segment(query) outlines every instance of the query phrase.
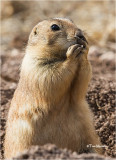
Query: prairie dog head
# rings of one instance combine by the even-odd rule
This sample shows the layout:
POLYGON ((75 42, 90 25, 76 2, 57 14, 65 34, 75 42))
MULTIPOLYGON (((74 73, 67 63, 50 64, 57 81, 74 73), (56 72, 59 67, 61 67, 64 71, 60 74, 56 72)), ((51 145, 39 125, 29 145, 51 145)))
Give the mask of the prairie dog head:
POLYGON ((47 56, 50 57, 64 57, 67 50, 70 46, 78 43, 77 40, 77 36, 82 39, 86 40, 84 36, 84 34, 71 20, 63 18, 54 18, 52 19, 45 20, 37 24, 33 29, 29 37, 28 45, 27 48, 27 52, 31 52, 31 54, 35 55, 39 58, 47 56))

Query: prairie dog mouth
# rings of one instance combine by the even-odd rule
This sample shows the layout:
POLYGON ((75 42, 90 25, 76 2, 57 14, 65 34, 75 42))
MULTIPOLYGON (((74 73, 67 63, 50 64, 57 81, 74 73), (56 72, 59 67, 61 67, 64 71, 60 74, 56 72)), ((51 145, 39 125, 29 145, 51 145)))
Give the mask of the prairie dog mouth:
POLYGON ((86 47, 86 43, 87 45, 88 43, 85 37, 83 36, 81 37, 83 38, 81 38, 77 36, 76 39, 77 44, 79 44, 84 48, 86 47))

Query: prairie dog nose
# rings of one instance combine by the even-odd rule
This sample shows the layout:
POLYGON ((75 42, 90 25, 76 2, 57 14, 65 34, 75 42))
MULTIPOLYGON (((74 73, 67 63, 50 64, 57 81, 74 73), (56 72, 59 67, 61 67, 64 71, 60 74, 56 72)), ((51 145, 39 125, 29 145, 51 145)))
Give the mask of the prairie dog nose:
POLYGON ((78 39, 79 38, 87 43, 88 43, 85 37, 80 29, 75 33, 75 38, 78 39))

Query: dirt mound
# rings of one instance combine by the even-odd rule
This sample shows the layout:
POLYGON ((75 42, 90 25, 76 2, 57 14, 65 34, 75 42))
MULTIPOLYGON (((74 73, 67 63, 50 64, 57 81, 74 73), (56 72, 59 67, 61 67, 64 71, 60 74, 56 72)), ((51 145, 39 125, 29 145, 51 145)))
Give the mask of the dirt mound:
POLYGON ((101 78, 97 78, 96 76, 92 78, 91 85, 90 84, 89 90, 87 94, 87 100, 94 114, 95 126, 97 132, 101 140, 102 144, 106 145, 105 150, 105 155, 109 155, 113 157, 115 157, 115 143, 114 145, 115 139, 115 87, 114 82, 113 84, 111 80, 106 80, 101 78))
POLYGON ((25 151, 22 153, 18 155, 14 158, 13 158, 14 160, 23 159, 34 159, 38 160, 43 159, 47 160, 50 159, 58 159, 56 160, 68 159, 72 160, 73 159, 90 160, 90 159, 95 160, 113 160, 112 158, 108 158, 108 156, 106 159, 106 157, 95 154, 83 154, 79 155, 75 152, 71 152, 70 150, 64 149, 60 149, 56 147, 57 146, 50 144, 46 144, 48 145, 40 146, 32 146, 29 150, 25 151))

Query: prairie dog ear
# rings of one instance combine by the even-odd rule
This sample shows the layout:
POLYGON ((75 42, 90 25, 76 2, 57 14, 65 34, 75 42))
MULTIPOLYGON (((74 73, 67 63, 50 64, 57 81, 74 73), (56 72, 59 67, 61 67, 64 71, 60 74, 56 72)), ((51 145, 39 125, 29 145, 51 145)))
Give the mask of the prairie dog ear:
POLYGON ((31 43, 31 44, 35 44, 37 42, 38 34, 38 27, 36 25, 32 30, 29 36, 28 44, 31 43))
POLYGON ((36 26, 33 31, 33 34, 36 36, 38 33, 38 28, 36 26))
POLYGON ((38 35, 38 26, 35 26, 32 30, 31 34, 29 35, 36 36, 38 35))

